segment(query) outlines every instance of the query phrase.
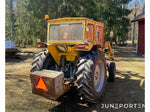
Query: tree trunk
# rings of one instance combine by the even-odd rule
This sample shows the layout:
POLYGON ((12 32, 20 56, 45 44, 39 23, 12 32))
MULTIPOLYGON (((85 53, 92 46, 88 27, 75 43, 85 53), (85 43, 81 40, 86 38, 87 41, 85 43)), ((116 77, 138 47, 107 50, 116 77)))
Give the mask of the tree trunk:
MULTIPOLYGON (((133 30, 133 35, 132 42, 132 46, 134 46, 135 34, 135 23, 134 21, 133 30)), ((137 9, 136 8, 137 4, 137 0, 135 3, 135 8, 134 19, 136 18, 137 9)))
POLYGON ((135 34, 135 23, 134 21, 133 29, 133 33, 132 42, 132 46, 134 46, 135 34))
POLYGON ((130 28, 130 40, 132 40, 132 28, 130 28))
POLYGON ((13 0, 10 0, 10 24, 11 36, 11 40, 13 40, 13 0))

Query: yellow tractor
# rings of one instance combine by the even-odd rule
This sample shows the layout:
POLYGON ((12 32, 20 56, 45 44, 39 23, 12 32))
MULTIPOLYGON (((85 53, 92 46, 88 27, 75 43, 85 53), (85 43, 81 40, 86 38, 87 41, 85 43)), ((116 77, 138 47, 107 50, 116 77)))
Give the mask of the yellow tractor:
POLYGON ((114 80, 115 76, 116 67, 114 62, 107 64, 106 63, 105 53, 109 53, 114 60, 114 52, 109 51, 109 45, 107 50, 104 46, 104 40, 103 36, 104 24, 99 22, 97 22, 87 18, 60 18, 58 19, 47 20, 47 49, 40 52, 34 58, 30 75, 32 88, 32 92, 35 94, 40 95, 47 98, 55 100, 59 99, 63 94, 70 90, 71 86, 75 86, 79 93, 79 97, 83 100, 87 102, 95 103, 99 101, 104 90, 107 76, 106 73, 107 69, 109 72, 108 80, 109 78, 112 82, 114 80), (111 52, 113 54, 113 58, 112 56, 111 52))

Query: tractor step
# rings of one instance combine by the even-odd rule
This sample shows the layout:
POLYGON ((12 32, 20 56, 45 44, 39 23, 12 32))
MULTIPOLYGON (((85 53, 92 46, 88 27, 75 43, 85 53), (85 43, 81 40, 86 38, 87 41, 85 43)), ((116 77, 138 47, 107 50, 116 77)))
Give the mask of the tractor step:
POLYGON ((37 71, 30 73, 31 84, 32 88, 32 93, 45 97, 49 99, 56 100, 61 96, 68 91, 69 91, 69 86, 64 83, 64 74, 65 73, 56 71, 48 70, 44 70, 40 71, 37 71))

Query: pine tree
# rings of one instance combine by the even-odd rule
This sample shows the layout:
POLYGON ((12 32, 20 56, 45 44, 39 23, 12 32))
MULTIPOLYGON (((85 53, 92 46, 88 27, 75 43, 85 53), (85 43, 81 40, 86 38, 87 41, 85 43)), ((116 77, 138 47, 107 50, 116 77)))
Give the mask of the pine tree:
MULTIPOLYGON (((129 19, 127 17, 131 11, 126 8, 126 4, 128 4, 130 0, 75 0, 77 1, 71 0, 15 0, 16 2, 13 14, 14 14, 14 23, 13 27, 14 31, 14 40, 19 44, 25 45, 27 44, 31 44, 36 45, 36 39, 40 37, 41 41, 46 41, 47 31, 46 20, 45 22, 44 17, 47 13, 50 17, 50 19, 52 19, 64 17, 86 17, 100 22, 100 18, 103 18, 105 27, 105 32, 104 30, 106 40, 108 40, 110 31, 114 31, 114 40, 125 39, 125 35, 128 31, 128 28, 130 25, 129 19)), ((10 15, 10 6, 9 8, 10 1, 6 0, 6 38, 10 37, 10 29, 9 25, 10 25, 9 21, 10 15)))

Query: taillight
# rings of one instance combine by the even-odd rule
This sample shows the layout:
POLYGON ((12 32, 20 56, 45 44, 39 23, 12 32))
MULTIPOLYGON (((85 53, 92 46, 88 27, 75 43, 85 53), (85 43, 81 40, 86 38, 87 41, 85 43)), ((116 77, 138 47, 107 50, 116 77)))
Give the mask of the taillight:
POLYGON ((77 48, 80 49, 85 49, 85 45, 78 45, 77 48))

